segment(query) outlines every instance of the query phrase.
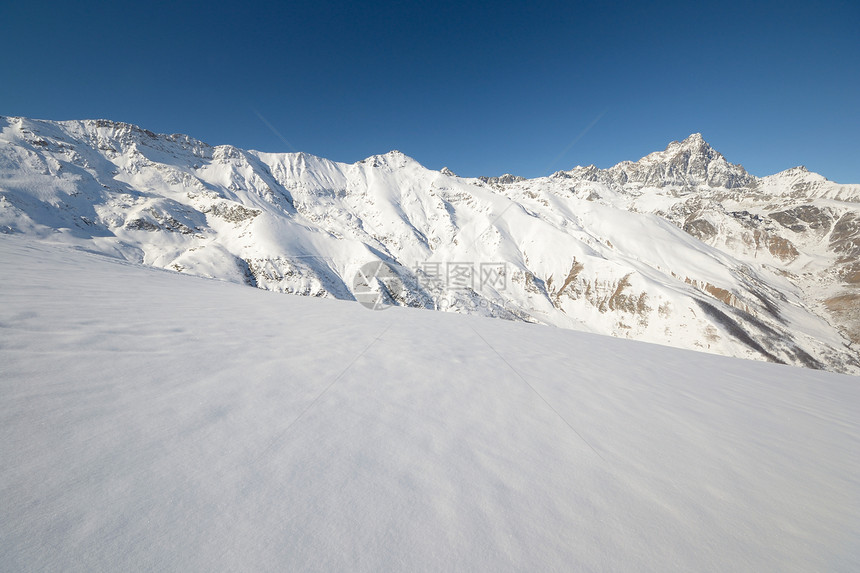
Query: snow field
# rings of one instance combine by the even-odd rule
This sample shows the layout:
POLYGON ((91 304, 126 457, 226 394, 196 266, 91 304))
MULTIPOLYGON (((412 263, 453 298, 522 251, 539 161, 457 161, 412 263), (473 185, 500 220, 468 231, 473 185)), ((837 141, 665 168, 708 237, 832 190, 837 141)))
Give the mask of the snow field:
POLYGON ((225 282, 195 278, 18 237, 0 235, 0 569, 9 571, 426 570, 856 571, 860 566, 860 388, 855 377, 733 359, 554 328, 401 308, 372 312, 355 303, 285 296, 225 282))

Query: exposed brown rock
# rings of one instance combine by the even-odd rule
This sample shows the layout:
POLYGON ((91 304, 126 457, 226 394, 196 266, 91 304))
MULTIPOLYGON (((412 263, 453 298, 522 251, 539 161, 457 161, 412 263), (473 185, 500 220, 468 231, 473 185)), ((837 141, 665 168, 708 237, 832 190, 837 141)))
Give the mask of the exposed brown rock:
POLYGON ((706 281, 702 281, 686 277, 683 281, 709 294, 718 300, 728 305, 751 314, 751 309, 734 294, 727 290, 716 286, 706 281))
POLYGON ((860 215, 855 212, 847 212, 836 223, 833 228, 830 238, 830 247, 831 249, 848 257, 860 257, 860 215))
POLYGON ((850 270, 843 276, 843 281, 848 284, 860 284, 860 270, 850 270))
POLYGON ((763 243, 772 255, 784 261, 791 261, 798 257, 799 253, 793 243, 785 238, 756 230, 754 233, 758 247, 759 242, 763 243))
MULTIPOLYGON (((585 266, 574 259, 567 277, 558 291, 554 292, 552 298, 555 305, 560 306, 561 295, 566 295, 572 299, 584 298, 602 313, 613 312, 622 312, 637 315, 640 324, 647 325, 647 316, 651 309, 648 303, 648 297, 646 291, 637 294, 626 292, 631 285, 630 278, 633 273, 629 273, 617 281, 604 281, 584 280, 579 277, 585 266)), ((549 291, 552 287, 552 276, 546 282, 549 291)))
POLYGON ((583 264, 576 261, 575 257, 567 277, 558 292, 556 298, 574 281, 579 274, 584 268, 583 264))
POLYGON ((237 203, 220 202, 214 204, 210 207, 202 209, 203 213, 211 213, 216 216, 220 217, 230 222, 237 223, 252 219, 261 214, 261 211, 256 209, 249 209, 237 203))
POLYGON ((803 205, 783 211, 772 213, 769 216, 785 227, 797 232, 803 232, 809 229, 823 233, 828 231, 831 227, 832 223, 832 219, 829 213, 825 210, 812 205, 803 205))
POLYGON ((700 240, 705 241, 712 238, 717 235, 718 231, 714 225, 705 219, 692 219, 685 222, 683 229, 684 231, 700 240))
POLYGON ((860 293, 856 292, 847 292, 825 300, 825 305, 841 326, 844 333, 854 344, 860 344, 860 293))

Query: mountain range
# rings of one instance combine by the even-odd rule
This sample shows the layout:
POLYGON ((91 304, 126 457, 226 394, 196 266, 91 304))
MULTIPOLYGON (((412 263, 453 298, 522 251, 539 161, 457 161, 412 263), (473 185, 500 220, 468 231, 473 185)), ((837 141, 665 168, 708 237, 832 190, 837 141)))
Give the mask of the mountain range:
POLYGON ((212 146, 186 135, 162 135, 128 124, 104 120, 58 122, 0 116, 0 234, 22 234, 41 241, 58 242, 125 261, 287 293, 363 301, 370 294, 382 303, 532 322, 720 354, 854 374, 860 374, 860 185, 840 185, 799 167, 761 178, 726 160, 697 133, 634 162, 625 161, 605 170, 589 165, 530 180, 512 175, 474 178, 428 169, 397 150, 348 165, 303 153, 262 153, 224 145, 212 146))

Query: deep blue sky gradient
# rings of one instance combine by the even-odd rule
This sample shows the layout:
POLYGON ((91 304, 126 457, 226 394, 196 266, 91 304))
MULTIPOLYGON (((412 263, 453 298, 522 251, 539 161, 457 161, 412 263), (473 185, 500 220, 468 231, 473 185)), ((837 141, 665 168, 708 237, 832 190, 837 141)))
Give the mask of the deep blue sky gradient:
POLYGON ((268 151, 305 151, 347 163, 397 148, 434 170, 446 165, 463 176, 511 173, 532 177, 591 163, 603 168, 626 159, 633 160, 697 131, 728 158, 760 176, 801 164, 839 182, 860 183, 860 2, 621 2, 584 3, 560 2, 223 2, 45 2, 20 0, 0 4, 0 114, 50 119, 106 118, 134 123, 158 132, 185 133, 211 143, 268 151))

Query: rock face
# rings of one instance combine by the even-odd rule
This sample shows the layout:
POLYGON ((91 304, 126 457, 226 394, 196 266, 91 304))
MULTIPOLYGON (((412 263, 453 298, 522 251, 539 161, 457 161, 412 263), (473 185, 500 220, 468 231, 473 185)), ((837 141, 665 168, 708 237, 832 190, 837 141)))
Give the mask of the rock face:
POLYGON ((395 304, 541 323, 740 357, 860 374, 860 317, 860 185, 838 185, 800 167, 760 179, 728 161, 696 134, 643 158, 602 170, 590 165, 531 180, 515 176, 467 178, 427 169, 399 151, 376 156, 349 165, 301 153, 269 154, 207 144, 184 135, 159 135, 135 126, 108 121, 52 122, 0 117, 0 233, 25 233, 37 239, 67 242, 87 250, 184 273, 227 280, 279 292, 352 300, 359 284, 395 304), (357 272, 373 261, 384 261, 398 278, 394 286, 376 277, 356 282, 357 272))
POLYGON ((705 186, 731 189, 749 186, 755 179, 740 166, 728 163, 725 158, 705 141, 699 133, 691 135, 683 141, 670 143, 665 151, 653 153, 636 162, 623 162, 608 170, 609 181, 619 184, 635 184, 660 188, 669 187, 690 187, 705 186))

